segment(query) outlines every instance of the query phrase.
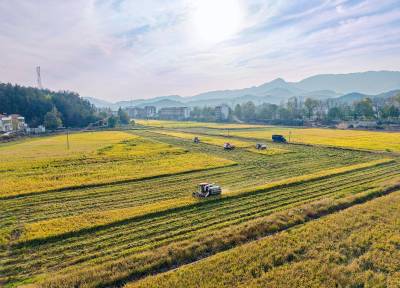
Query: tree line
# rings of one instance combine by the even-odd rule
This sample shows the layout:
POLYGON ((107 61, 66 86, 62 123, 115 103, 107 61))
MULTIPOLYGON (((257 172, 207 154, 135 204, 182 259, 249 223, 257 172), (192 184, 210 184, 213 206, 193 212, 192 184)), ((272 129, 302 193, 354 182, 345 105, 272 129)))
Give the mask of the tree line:
MULTIPOLYGON (((349 103, 335 99, 319 100, 308 98, 304 100, 296 97, 289 98, 287 101, 279 105, 275 104, 264 103, 260 105, 256 105, 251 101, 241 104, 237 104, 234 108, 230 110, 229 121, 239 120, 247 122, 267 122, 275 124, 297 125, 301 125, 306 121, 315 121, 323 123, 331 123, 341 121, 366 120, 373 120, 391 122, 400 122, 400 93, 396 96, 388 98, 366 98, 349 103)), ((214 108, 208 107, 195 107, 191 112, 191 116, 192 120, 205 121, 217 121, 214 108)))
POLYGON ((68 91, 62 91, 56 92, 45 89, 39 89, 31 87, 26 87, 10 84, 0 83, 0 113, 13 114, 19 114, 25 117, 25 119, 29 126, 34 127, 41 125, 45 125, 52 130, 60 126, 71 127, 83 127, 100 119, 100 115, 97 112, 96 108, 89 102, 83 99, 76 93, 68 91))

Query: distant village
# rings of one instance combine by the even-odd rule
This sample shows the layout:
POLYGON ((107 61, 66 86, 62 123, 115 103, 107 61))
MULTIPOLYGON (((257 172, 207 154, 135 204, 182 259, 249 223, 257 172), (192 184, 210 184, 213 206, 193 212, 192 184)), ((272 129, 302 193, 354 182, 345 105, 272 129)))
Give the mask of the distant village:
MULTIPOLYGON (((157 108, 154 106, 147 106, 143 107, 129 107, 125 109, 129 117, 135 119, 150 119, 173 120, 186 120, 191 118, 191 109, 188 107, 168 107, 160 108, 157 112, 157 108)), ((217 121, 227 121, 230 113, 230 109, 228 105, 221 105, 214 108, 215 117, 217 121)))

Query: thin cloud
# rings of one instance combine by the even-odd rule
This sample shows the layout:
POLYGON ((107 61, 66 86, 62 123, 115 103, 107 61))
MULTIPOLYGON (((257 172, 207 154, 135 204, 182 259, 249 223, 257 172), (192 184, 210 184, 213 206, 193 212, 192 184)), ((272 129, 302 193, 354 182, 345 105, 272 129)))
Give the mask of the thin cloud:
MULTIPOLYGON (((191 18, 195 0, 140 0, 136 1, 120 0, 79 0, 62 2, 47 0, 36 1, 17 0, 0 2, 0 23, 0 52, 3 56, 0 66, 0 81, 35 86, 35 65, 42 65, 44 86, 55 90, 62 89, 74 90, 85 96, 90 96, 114 101, 172 94, 191 95, 209 90, 239 88, 256 85, 280 77, 293 81, 318 73, 342 73, 369 70, 397 70, 400 64, 400 8, 397 0, 344 0, 280 1, 240 0, 243 21, 234 35, 215 43, 203 43, 196 38, 191 18)), ((220 21, 224 21, 224 12, 220 21)))

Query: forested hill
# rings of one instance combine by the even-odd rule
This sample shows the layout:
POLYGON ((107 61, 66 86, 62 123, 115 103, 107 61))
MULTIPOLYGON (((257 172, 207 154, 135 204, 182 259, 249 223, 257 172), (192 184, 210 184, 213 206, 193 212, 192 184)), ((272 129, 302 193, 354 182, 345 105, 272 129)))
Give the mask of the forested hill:
POLYGON ((64 127, 83 127, 96 120, 96 108, 86 100, 82 99, 77 93, 66 91, 55 92, 45 89, 40 89, 9 84, 0 83, 0 113, 13 114, 13 113, 20 114, 25 117, 26 121, 30 126, 34 127, 43 123, 45 114, 56 107, 59 112, 64 127))

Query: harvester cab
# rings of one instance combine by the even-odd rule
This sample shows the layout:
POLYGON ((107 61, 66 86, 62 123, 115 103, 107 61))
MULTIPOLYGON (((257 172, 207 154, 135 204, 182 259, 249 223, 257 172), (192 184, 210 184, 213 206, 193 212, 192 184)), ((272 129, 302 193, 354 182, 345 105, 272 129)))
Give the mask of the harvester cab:
POLYGON ((193 142, 197 144, 201 142, 200 141, 199 137, 195 136, 197 137, 194 137, 193 142))
POLYGON ((206 198, 212 196, 216 196, 221 194, 222 190, 220 186, 214 184, 204 183, 200 183, 199 185, 199 189, 198 191, 193 193, 194 198, 195 197, 202 198, 206 198))
POLYGON ((231 144, 227 142, 228 143, 224 143, 224 147, 223 145, 224 150, 233 150, 235 147, 235 145, 231 144))
POLYGON ((256 145, 256 149, 259 150, 266 150, 267 148, 266 144, 261 143, 257 143, 256 145))

